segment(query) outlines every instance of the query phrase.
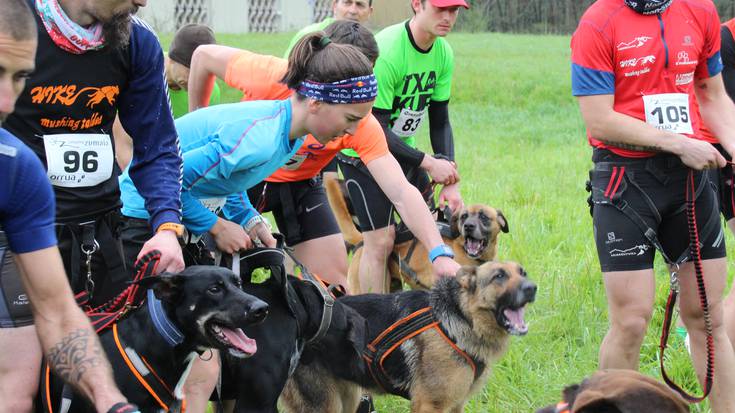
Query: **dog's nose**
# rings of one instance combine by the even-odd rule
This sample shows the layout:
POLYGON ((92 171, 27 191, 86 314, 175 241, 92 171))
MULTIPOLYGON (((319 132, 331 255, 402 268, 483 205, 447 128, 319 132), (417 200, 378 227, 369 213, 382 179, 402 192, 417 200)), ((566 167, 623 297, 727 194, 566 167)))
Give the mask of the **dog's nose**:
POLYGON ((535 284, 529 281, 524 281, 521 287, 521 290, 525 299, 529 301, 533 301, 535 298, 537 287, 535 284))
POLYGON ((248 321, 254 323, 259 322, 266 318, 268 311, 268 304, 262 301, 258 301, 250 307, 247 317, 248 321))
POLYGON ((474 231, 475 228, 475 224, 467 223, 465 223, 464 225, 464 229, 467 233, 468 232, 474 231))

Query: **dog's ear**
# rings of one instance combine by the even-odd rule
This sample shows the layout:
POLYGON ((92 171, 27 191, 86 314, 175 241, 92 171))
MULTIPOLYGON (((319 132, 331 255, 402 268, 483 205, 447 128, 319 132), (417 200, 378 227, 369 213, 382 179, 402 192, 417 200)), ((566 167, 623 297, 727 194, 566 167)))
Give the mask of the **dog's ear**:
MULTIPOLYGON (((460 210, 454 212, 451 216, 449 226, 450 224, 450 234, 452 238, 456 238, 460 236, 459 222, 459 218, 462 213, 462 209, 458 209, 460 210)), ((447 216, 446 214, 445 217, 447 216)))
POLYGON ((363 374, 365 371, 365 364, 362 359, 362 355, 368 343, 368 325, 367 320, 354 310, 346 312, 346 315, 349 328, 348 334, 348 338, 356 355, 354 359, 356 362, 356 367, 363 374))
POLYGON ((137 283, 144 289, 153 289, 155 295, 159 300, 173 303, 177 301, 181 290, 181 286, 184 280, 185 276, 179 274, 167 273, 163 273, 158 275, 144 278, 137 283))
POLYGON ((506 233, 510 232, 509 231, 507 220, 500 209, 496 210, 497 214, 496 218, 502 232, 506 233))
POLYGON ((471 293, 475 292, 476 286, 477 275, 475 266, 464 266, 457 272, 456 277, 461 287, 471 293))

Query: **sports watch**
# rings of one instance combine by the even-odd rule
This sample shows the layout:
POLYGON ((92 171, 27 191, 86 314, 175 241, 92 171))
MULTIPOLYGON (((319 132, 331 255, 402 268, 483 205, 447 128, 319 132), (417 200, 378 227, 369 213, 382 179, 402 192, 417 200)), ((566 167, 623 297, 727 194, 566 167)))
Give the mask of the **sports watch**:
POLYGON ((162 231, 163 230, 169 230, 174 231, 178 238, 183 237, 185 228, 183 225, 175 223, 168 222, 162 224, 158 227, 156 231, 157 233, 162 231))
POLYGON ((440 244, 432 249, 429 253, 429 258, 432 263, 439 257, 445 257, 454 258, 455 254, 451 248, 445 244, 440 244))

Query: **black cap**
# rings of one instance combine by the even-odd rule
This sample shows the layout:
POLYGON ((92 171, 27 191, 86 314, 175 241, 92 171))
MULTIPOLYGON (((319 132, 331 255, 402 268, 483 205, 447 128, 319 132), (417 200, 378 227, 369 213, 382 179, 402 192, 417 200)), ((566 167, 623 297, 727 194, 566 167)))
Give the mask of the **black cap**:
POLYGON ((168 55, 170 59, 187 67, 190 67, 192 56, 194 51, 199 45, 210 44, 215 44, 216 42, 213 30, 206 25, 190 23, 182 27, 176 32, 169 49, 168 55))

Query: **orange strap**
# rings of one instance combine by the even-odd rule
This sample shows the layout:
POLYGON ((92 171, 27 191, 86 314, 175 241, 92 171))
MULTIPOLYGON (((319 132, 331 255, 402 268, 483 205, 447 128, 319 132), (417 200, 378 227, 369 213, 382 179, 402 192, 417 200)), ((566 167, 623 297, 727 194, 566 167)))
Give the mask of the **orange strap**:
POLYGON ((133 374, 138 380, 141 384, 158 403, 166 412, 169 408, 161 399, 150 386, 137 370, 127 356, 120 342, 117 328, 117 324, 112 325, 113 331, 113 336, 117 347, 122 358, 125 362, 130 370, 133 374))

